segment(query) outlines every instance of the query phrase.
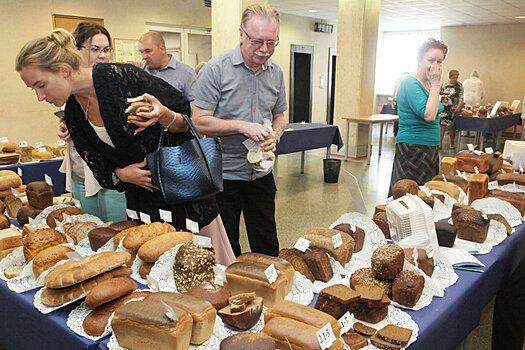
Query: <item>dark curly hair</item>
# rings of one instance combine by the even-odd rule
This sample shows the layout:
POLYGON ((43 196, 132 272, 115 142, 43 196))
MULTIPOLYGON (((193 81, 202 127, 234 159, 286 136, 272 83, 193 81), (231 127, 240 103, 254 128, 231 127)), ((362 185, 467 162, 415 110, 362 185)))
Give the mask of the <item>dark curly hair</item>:
POLYGON ((437 40, 432 38, 429 38, 419 47, 418 52, 418 61, 421 61, 424 55, 428 50, 433 49, 440 49, 443 51, 444 57, 442 58, 445 58, 447 54, 448 50, 446 44, 442 41, 437 40))
POLYGON ((78 25, 73 33, 72 33, 75 39, 77 49, 80 50, 82 47, 83 43, 90 39, 97 34, 102 34, 106 36, 111 47, 111 37, 109 33, 106 28, 97 24, 90 22, 82 22, 78 24, 78 25))

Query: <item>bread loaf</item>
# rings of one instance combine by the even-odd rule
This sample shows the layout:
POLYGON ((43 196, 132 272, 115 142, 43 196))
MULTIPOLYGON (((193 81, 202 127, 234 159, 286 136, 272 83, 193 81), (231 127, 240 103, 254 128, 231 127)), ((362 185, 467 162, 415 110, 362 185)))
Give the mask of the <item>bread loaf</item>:
POLYGON ((23 206, 18 212, 16 217, 19 225, 22 226, 26 225, 29 221, 29 217, 30 218, 34 219, 41 211, 40 209, 35 209, 29 206, 23 206))
POLYGON ((76 222, 71 224, 64 224, 63 227, 65 234, 72 238, 75 244, 77 244, 84 239, 88 237, 89 232, 97 227, 97 224, 93 222, 76 222))
POLYGON ((14 218, 18 217, 17 216, 18 211, 22 208, 23 204, 20 198, 16 197, 12 194, 8 194, 4 199, 4 201, 7 213, 10 217, 14 218))
POLYGON ((221 341, 219 350, 243 350, 247 349, 258 350, 275 350, 276 346, 275 341, 270 337, 264 334, 258 333, 253 333, 240 333, 233 335, 229 336, 221 341))
POLYGON ((53 288, 64 288, 81 282, 125 264, 130 258, 130 254, 126 252, 103 252, 91 256, 87 256, 84 260, 79 262, 75 261, 70 261, 57 267, 48 273, 44 281, 46 287, 53 288))
POLYGON ((351 276, 350 281, 350 287, 354 289, 359 285, 377 286, 382 288, 384 292, 387 296, 391 297, 392 287, 392 280, 386 279, 379 279, 375 277, 373 273, 371 268, 360 268, 354 272, 351 276))
POLYGON ((10 170, 0 170, 0 190, 9 190, 9 189, 18 187, 18 186, 22 185, 22 181, 19 175, 14 172, 10 170))
POLYGON ((213 268, 216 264, 214 254, 208 250, 194 245, 190 242, 185 242, 179 249, 176 255, 173 268, 174 278, 177 289, 180 293, 184 293, 193 286, 208 282, 212 284, 215 280, 215 274, 213 268))
MULTIPOLYGON (((423 271, 427 276, 431 277, 433 273, 434 269, 434 259, 431 257, 429 258, 425 250, 426 249, 421 249, 417 248, 417 267, 423 271)), ((413 248, 405 248, 404 251, 405 255, 405 259, 413 265, 415 265, 414 260, 414 252, 413 248)))
POLYGON ((371 257, 371 263, 372 271, 375 277, 379 279, 392 279, 396 277, 403 268, 404 260, 404 252, 402 248, 394 244, 386 244, 376 248, 371 257))
POLYGON ((113 238, 118 232, 108 227, 98 227, 89 231, 88 235, 90 246, 93 251, 96 251, 106 244, 109 240, 113 238))
POLYGON ((467 240, 478 243, 482 243, 486 240, 488 232, 490 220, 484 217, 480 211, 474 210, 461 210, 457 216, 455 225, 457 229, 457 237, 461 239, 467 240))
POLYGON ((111 323, 116 338, 120 346, 130 349, 139 350, 164 349, 179 350, 187 350, 189 346, 192 332, 192 317, 186 312, 176 307, 172 308, 178 320, 173 320, 166 316, 166 309, 161 303, 150 301, 132 301, 123 305, 117 309, 111 323))
POLYGON ((460 199, 459 198, 460 190, 459 192, 459 187, 455 185, 450 183, 446 183, 442 181, 441 181, 432 180, 425 183, 424 186, 432 190, 437 190, 447 194, 456 200, 460 199))
POLYGON ((490 156, 486 153, 482 153, 478 155, 472 151, 462 151, 456 155, 458 166, 458 170, 473 173, 475 172, 475 167, 477 167, 480 173, 484 173, 489 170, 490 162, 490 156))
POLYGON ((239 329, 246 330, 252 328, 258 321, 262 312, 263 304, 263 299, 260 297, 253 297, 241 304, 237 305, 231 303, 218 311, 218 314, 224 323, 239 329), (240 310, 233 310, 236 306, 240 310))
POLYGON ((124 221, 123 221, 112 223, 108 226, 108 227, 118 232, 128 228, 138 226, 138 225, 136 222, 128 220, 124 221))
POLYGON ((6 257, 12 252, 19 247, 14 247, 16 248, 5 249, 7 250, 1 250, 0 253, 0 261, 4 259, 6 257))
POLYGON ((503 163, 503 158, 499 156, 495 156, 494 154, 490 155, 489 169, 487 173, 492 174, 501 170, 503 163))
POLYGON ((440 174, 451 175, 456 175, 457 165, 457 161, 455 157, 443 157, 440 164, 440 174))
POLYGON ((388 223, 388 218, 386 214, 386 212, 381 211, 374 214, 374 215, 372 219, 377 226, 379 227, 386 239, 391 239, 390 231, 388 223))
POLYGON ((80 215, 85 213, 83 210, 73 206, 69 206, 64 208, 54 210, 47 216, 46 221, 47 225, 52 228, 56 228, 56 222, 62 222, 64 219, 63 215, 66 214, 71 216, 76 215, 80 215))
POLYGON ((17 145, 15 143, 11 142, 4 142, 0 143, 0 151, 5 153, 6 152, 15 152, 16 150, 17 145))
POLYGON ((126 276, 132 274, 132 269, 125 267, 119 267, 77 284, 64 288, 50 288, 46 287, 41 294, 41 300, 43 304, 52 307, 59 306, 79 298, 87 293, 101 282, 112 278, 126 276))
POLYGON ((0 230, 6 229, 10 227, 11 226, 10 219, 5 215, 0 213, 0 230))
POLYGON ((13 188, 12 188, 5 190, 0 190, 0 199, 5 200, 6 197, 12 195, 13 195, 13 189, 20 193, 20 194, 25 193, 26 187, 26 185, 20 185, 20 186, 13 188))
POLYGON ((22 272, 24 268, 24 266, 22 265, 12 265, 14 266, 10 266, 4 269, 4 275, 7 279, 11 279, 19 276, 22 272))
POLYGON ((94 336, 100 336, 104 333, 106 325, 107 325, 110 317, 120 306, 131 300, 139 298, 143 298, 149 294, 149 291, 136 291, 126 295, 103 305, 97 308, 87 315, 83 322, 83 327, 87 334, 94 336))
POLYGON ((338 224, 332 229, 336 230, 341 231, 351 236, 354 240, 355 244, 353 252, 355 253, 361 251, 363 247, 365 238, 365 232, 362 228, 355 226, 355 232, 352 228, 350 224, 342 223, 344 224, 338 224))
POLYGON ((309 249, 302 255, 306 264, 316 280, 326 282, 330 281, 333 277, 333 270, 326 252, 317 248, 309 249))
POLYGON ((16 228, 8 228, 0 230, 0 250, 4 250, 17 247, 22 246, 22 236, 21 231, 16 228))
POLYGON ((424 285, 424 277, 417 272, 404 270, 394 280, 392 288, 392 300, 404 306, 411 307, 415 306, 421 295, 423 291, 424 285))
MULTIPOLYGON (((457 186, 462 189, 465 194, 467 193, 468 189, 468 181, 466 180, 462 177, 454 175, 446 175, 445 178, 446 178, 446 182, 451 183, 457 186)), ((432 180, 445 182, 444 178, 443 180, 443 175, 437 175, 432 178, 432 180)))
POLYGON ((93 288, 86 297, 85 302, 85 306, 90 309, 93 309, 130 293, 137 289, 138 285, 134 280, 126 277, 115 277, 102 282, 93 288))
POLYGON ((186 294, 205 300, 212 304, 216 310, 220 310, 228 305, 228 300, 231 296, 231 292, 227 285, 223 286, 212 283, 205 283, 203 284, 197 285, 189 289, 186 294))
POLYGON ((37 181, 27 184, 26 192, 29 204, 31 207, 42 210, 48 207, 53 205, 53 191, 51 186, 46 183, 42 181, 37 181))
POLYGON ((68 259, 66 253, 74 251, 70 248, 65 246, 58 245, 47 248, 38 253, 33 260, 33 272, 36 279, 45 271, 54 266, 59 261, 68 259))
POLYGON ((156 222, 152 223, 130 228, 125 230, 126 232, 125 237, 123 242, 123 246, 127 249, 131 250, 136 251, 146 242, 154 237, 159 236, 165 233, 172 232, 176 231, 172 225, 166 223, 156 222))
POLYGON ((419 188, 418 184, 414 181, 409 179, 401 179, 394 184, 392 188, 393 198, 397 199, 407 194, 412 194, 417 195, 417 192, 419 188))
POLYGON ((337 248, 335 248, 331 237, 340 233, 339 231, 325 228, 311 228, 307 232, 303 237, 311 242, 310 247, 314 247, 325 251, 344 267, 350 260, 354 251, 355 243, 354 239, 348 235, 341 235, 343 244, 337 248))
POLYGON ((190 232, 180 231, 175 232, 169 232, 153 238, 145 243, 139 248, 138 253, 139 258, 143 261, 152 263, 158 260, 161 255, 170 249, 174 247, 179 244, 186 242, 193 242, 193 234, 190 232))
POLYGON ((486 174, 471 174, 468 185, 468 201, 469 205, 475 200, 480 199, 485 197, 488 192, 488 188, 489 176, 486 174))
POLYGON ((525 186, 525 174, 503 173, 505 174, 501 174, 497 175, 498 186, 499 185, 501 186, 514 183, 517 185, 525 186))
POLYGON ((349 309, 349 304, 359 299, 360 295, 359 293, 345 285, 341 284, 336 284, 322 289, 319 293, 314 308, 332 316, 336 319, 340 319, 349 309))
POLYGON ((190 342, 191 344, 200 345, 209 339, 213 331, 217 314, 217 310, 208 302, 202 299, 197 298, 190 295, 184 294, 165 292, 159 292, 148 295, 145 300, 158 302, 163 301, 171 306, 177 307, 189 313, 193 320, 192 334, 190 342))
POLYGON ((27 234, 23 235, 22 241, 24 246, 23 250, 26 263, 28 263, 40 252, 50 247, 65 243, 66 243, 65 237, 57 231, 53 229, 37 229, 35 230, 30 228, 30 225, 24 225, 23 232, 27 232, 27 234))
POLYGON ((301 252, 294 248, 282 248, 279 253, 279 257, 289 262, 294 268, 294 270, 298 272, 304 276, 308 279, 313 283, 315 281, 315 277, 308 266, 304 260, 301 252))
POLYGON ((292 286, 295 270, 291 264, 287 261, 278 257, 274 257, 259 253, 248 253, 244 253, 237 257, 236 262, 244 262, 256 264, 261 265, 268 268, 272 263, 276 269, 280 271, 287 280, 286 293, 290 292, 292 286))

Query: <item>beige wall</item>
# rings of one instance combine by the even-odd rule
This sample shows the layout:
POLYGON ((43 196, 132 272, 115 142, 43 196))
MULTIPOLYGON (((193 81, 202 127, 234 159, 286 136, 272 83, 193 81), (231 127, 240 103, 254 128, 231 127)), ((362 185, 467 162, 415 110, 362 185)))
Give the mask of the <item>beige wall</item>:
POLYGON ((40 141, 47 143, 57 140, 56 131, 57 119, 52 114, 57 108, 46 103, 39 103, 31 89, 27 88, 14 69, 15 56, 23 44, 29 40, 47 35, 52 29, 51 14, 60 14, 104 18, 106 27, 114 38, 138 38, 146 29, 146 22, 202 27, 210 27, 211 8, 205 8, 202 1, 188 0, 149 0, 146 6, 143 0, 126 0, 124 10, 122 1, 91 0, 87 1, 50 0, 46 1, 36 0, 18 0, 16 1, 0 1, 0 41, 3 52, 0 58, 0 88, 2 92, 3 112, 0 118, 0 137, 7 136, 12 141, 26 140, 32 143, 40 141))
POLYGON ((522 42, 525 37, 525 24, 513 24, 509 25, 461 26, 442 27, 441 32, 441 37, 448 46, 449 52, 444 62, 444 75, 442 81, 448 78, 447 71, 452 68, 458 68, 461 72, 459 80, 463 81, 468 78, 472 70, 477 70, 485 86, 486 92, 483 104, 492 103, 498 100, 505 100, 510 102, 514 99, 522 100, 525 92, 525 47, 522 42))

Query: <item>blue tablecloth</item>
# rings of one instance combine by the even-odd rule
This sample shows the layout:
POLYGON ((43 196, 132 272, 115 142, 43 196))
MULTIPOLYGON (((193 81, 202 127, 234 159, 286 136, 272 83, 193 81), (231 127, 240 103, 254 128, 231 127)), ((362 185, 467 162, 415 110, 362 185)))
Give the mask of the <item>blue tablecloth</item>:
POLYGON ((521 113, 514 114, 496 117, 487 118, 477 117, 472 117, 458 116, 454 118, 448 130, 456 130, 475 131, 485 133, 495 133, 499 131, 515 125, 519 124, 521 120, 521 113))
POLYGON ((48 175, 52 179, 54 195, 60 195, 66 192, 65 187, 65 174, 58 171, 62 163, 62 158, 56 158, 58 159, 42 160, 37 162, 14 164, 16 165, 1 166, 0 170, 11 170, 18 174, 18 168, 22 169, 22 182, 26 185, 34 181, 45 181, 44 174, 48 175))
POLYGON ((291 123, 286 125, 286 128, 293 129, 285 131, 277 145, 275 154, 277 155, 298 152, 331 146, 333 144, 337 145, 339 150, 343 146, 343 142, 341 136, 338 126, 316 123, 307 123, 303 124, 299 123, 291 123))

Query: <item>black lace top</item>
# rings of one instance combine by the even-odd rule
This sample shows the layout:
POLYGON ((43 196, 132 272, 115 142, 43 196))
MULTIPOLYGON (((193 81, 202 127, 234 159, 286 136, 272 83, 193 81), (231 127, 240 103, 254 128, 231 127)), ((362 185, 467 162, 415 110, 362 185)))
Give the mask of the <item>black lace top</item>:
MULTIPOLYGON (((164 105, 173 111, 189 115, 191 112, 189 103, 182 93, 163 80, 152 76, 143 70, 128 64, 107 63, 94 65, 92 74, 95 92, 98 99, 100 113, 106 129, 115 148, 108 145, 101 140, 86 118, 81 106, 71 94, 65 109, 65 121, 77 151, 87 164, 102 187, 126 192, 128 208, 150 214, 152 222, 160 220, 158 208, 175 211, 173 220, 182 220, 186 217, 198 222, 202 228, 217 216, 218 209, 214 199, 184 205, 172 206, 165 204, 159 191, 150 192, 138 186, 121 181, 115 174, 115 168, 121 168, 131 164, 142 162, 147 154, 156 150, 163 127, 158 123, 134 135, 137 126, 128 122, 124 112, 128 105, 127 98, 134 97, 147 93, 153 95, 164 105)), ((170 134, 169 145, 178 144, 188 138, 188 134, 170 134)))

